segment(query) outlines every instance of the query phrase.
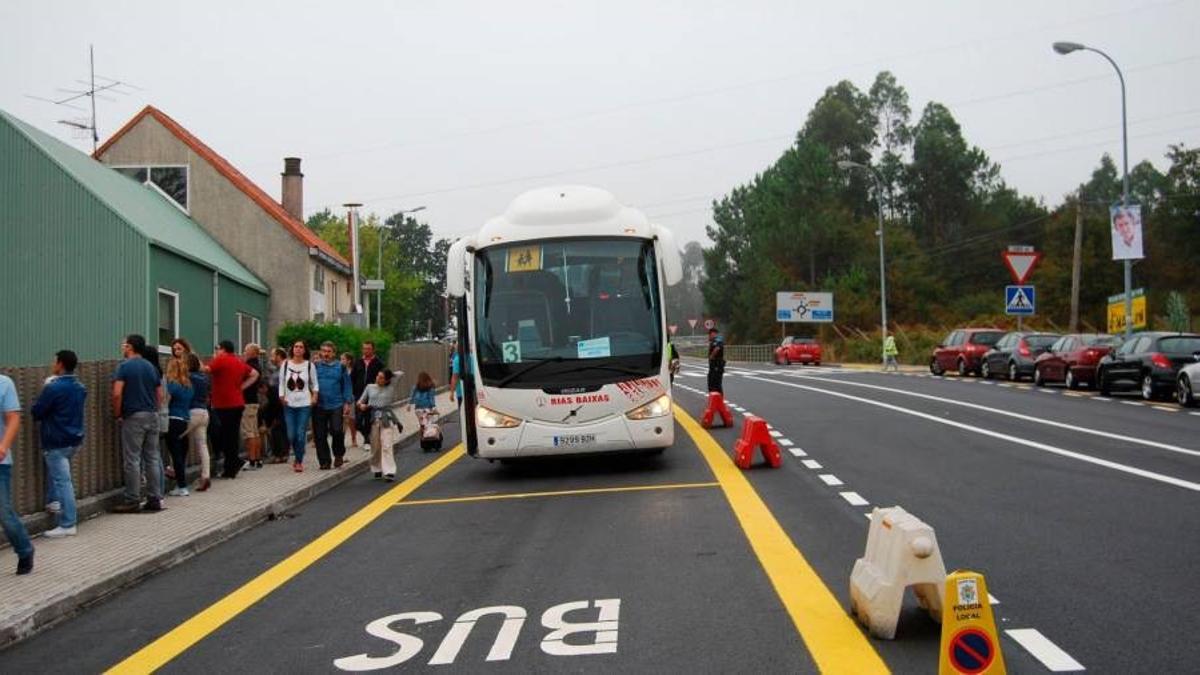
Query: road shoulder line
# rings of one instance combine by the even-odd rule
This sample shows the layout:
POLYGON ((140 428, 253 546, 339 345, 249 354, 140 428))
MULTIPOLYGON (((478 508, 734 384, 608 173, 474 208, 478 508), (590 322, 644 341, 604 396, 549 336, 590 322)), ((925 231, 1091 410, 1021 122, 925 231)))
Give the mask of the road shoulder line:
POLYGON ((707 462, 721 487, 752 548, 819 669, 823 672, 884 673, 889 669, 874 648, 793 542, 747 479, 734 465, 727 454, 705 430, 685 411, 676 407, 675 416, 707 462))

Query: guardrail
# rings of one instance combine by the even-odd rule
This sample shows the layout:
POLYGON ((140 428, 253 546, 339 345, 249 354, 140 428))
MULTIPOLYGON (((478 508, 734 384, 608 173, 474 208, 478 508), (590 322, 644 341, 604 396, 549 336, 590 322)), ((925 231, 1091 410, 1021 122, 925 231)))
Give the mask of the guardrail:
MULTIPOLYGON (((774 361, 774 351, 777 345, 773 344, 759 344, 755 345, 725 345, 725 357, 727 361, 736 362, 763 363, 770 363, 774 361)), ((699 346, 677 346, 680 355, 685 356, 706 359, 708 351, 707 344, 699 346)))
MULTIPOLYGON (((85 505, 84 501, 99 502, 117 496, 123 484, 123 470, 118 427, 111 413, 112 377, 120 361, 98 361, 79 364, 76 373, 88 392, 85 404, 85 441, 72 461, 72 476, 82 515, 104 508, 98 503, 85 505)), ((0 367, 0 372, 14 380, 23 411, 20 430, 13 449, 12 493, 14 505, 19 513, 38 521, 45 504, 45 468, 34 422, 28 412, 51 373, 50 365, 15 368, 0 367)), ((448 382, 450 349, 448 345, 434 342, 394 344, 388 355, 388 367, 405 371, 395 384, 398 400, 406 400, 420 371, 429 372, 440 389, 448 382)), ((193 452, 189 459, 189 466, 198 464, 200 458, 193 452)), ((33 529, 40 529, 41 522, 32 523, 33 529)), ((163 444, 163 458, 169 460, 163 444)))

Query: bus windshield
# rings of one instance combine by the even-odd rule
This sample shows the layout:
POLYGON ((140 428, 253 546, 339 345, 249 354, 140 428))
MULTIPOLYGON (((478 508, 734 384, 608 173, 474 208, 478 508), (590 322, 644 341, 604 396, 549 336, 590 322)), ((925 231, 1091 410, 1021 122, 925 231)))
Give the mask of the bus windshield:
POLYGON ((520 388, 549 388, 596 385, 658 374, 663 359, 662 312, 653 242, 640 239, 601 239, 553 240, 493 247, 476 252, 473 291, 477 357, 484 385, 520 388))

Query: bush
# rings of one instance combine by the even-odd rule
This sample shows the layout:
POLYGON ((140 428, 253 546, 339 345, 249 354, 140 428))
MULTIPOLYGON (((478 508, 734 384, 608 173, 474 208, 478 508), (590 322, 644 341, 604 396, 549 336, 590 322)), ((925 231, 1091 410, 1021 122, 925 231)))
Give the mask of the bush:
POLYGON ((392 336, 384 331, 362 329, 357 327, 309 321, 296 323, 287 323, 277 332, 277 344, 285 349, 298 340, 302 340, 312 351, 316 351, 324 341, 331 341, 336 345, 338 354, 348 351, 357 356, 361 356, 361 346, 364 341, 370 341, 375 344, 376 352, 386 357, 393 341, 392 336))

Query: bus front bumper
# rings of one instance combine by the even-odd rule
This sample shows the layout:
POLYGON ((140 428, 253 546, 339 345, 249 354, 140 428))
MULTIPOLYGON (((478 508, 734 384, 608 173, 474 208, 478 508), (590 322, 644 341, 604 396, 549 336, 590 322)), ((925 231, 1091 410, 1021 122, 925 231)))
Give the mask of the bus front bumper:
POLYGON ((673 443, 674 427, 673 416, 669 415, 643 420, 631 420, 620 414, 585 423, 566 425, 536 420, 524 420, 520 426, 511 428, 477 428, 478 456, 485 459, 586 454, 648 450, 668 447, 673 443))

